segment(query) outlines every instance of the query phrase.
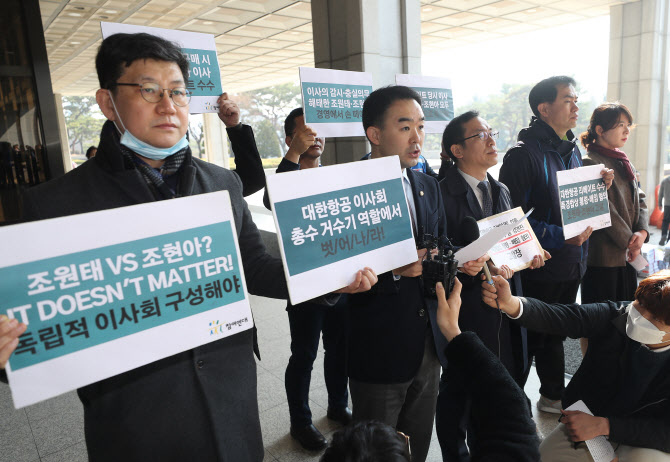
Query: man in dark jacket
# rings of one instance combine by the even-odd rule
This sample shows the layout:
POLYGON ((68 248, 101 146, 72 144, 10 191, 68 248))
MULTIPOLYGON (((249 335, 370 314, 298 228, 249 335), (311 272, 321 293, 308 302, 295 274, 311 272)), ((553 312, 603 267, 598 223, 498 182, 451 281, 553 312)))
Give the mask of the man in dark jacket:
POLYGON ((494 308, 497 302, 502 311, 528 329, 575 338, 589 338, 589 346, 579 368, 566 388, 561 405, 561 424, 545 438, 540 447, 542 462, 567 461, 581 462, 592 460, 585 444, 577 444, 600 436, 607 436, 621 462, 636 461, 670 461, 670 365, 670 307, 667 302, 670 285, 670 270, 663 270, 649 277, 640 283, 633 302, 603 302, 584 305, 572 304, 548 304, 535 299, 512 296, 507 282, 499 276, 494 277, 494 286, 482 284, 483 300, 494 308), (592 415, 581 411, 564 410, 581 399, 592 415))
MULTIPOLYGON (((436 352, 439 338, 445 341, 435 322, 437 301, 424 295, 422 278, 422 261, 427 249, 417 249, 417 261, 381 275, 375 292, 350 297, 351 315, 351 333, 349 351, 349 374, 354 420, 377 420, 388 424, 408 435, 411 439, 413 461, 424 462, 427 456, 431 438, 439 380, 439 363, 436 352)), ((424 141, 424 116, 419 95, 410 88, 402 86, 390 86, 375 90, 365 101, 363 109, 363 125, 372 147, 371 159, 398 155, 402 172, 402 180, 418 245, 424 234, 446 236, 446 223, 439 186, 433 177, 410 170, 418 161, 424 141)), ((484 263, 483 259, 465 263, 463 269, 473 276, 480 271, 484 263)))
MULTIPOLYGON (((525 294, 550 303, 573 303, 586 268, 588 240, 593 228, 588 227, 578 236, 564 240, 556 172, 582 167, 582 160, 575 136, 570 130, 576 126, 578 115, 577 97, 574 78, 564 76, 557 76, 545 79, 534 86, 529 93, 529 103, 534 115, 529 126, 520 131, 517 143, 506 153, 498 179, 509 188, 514 206, 521 206, 525 212, 534 207, 529 221, 542 247, 550 252, 552 257, 544 267, 535 271, 521 273, 525 294)), ((544 412, 560 413, 560 401, 564 388, 564 364, 563 336, 539 335, 529 332, 529 353, 534 356, 541 384, 538 408, 544 412)), ((614 175, 611 170, 605 169, 602 176, 610 185, 614 175)))
MULTIPOLYGON (((352 421, 352 415, 348 405, 346 358, 346 339, 347 315, 346 296, 342 296, 336 305, 331 307, 309 302, 304 302, 294 306, 289 303, 287 307, 291 336, 291 353, 285 373, 285 386, 288 402, 291 427, 290 434, 307 450, 320 450, 326 447, 328 441, 313 424, 309 400, 309 391, 313 364, 316 358, 320 337, 323 332, 324 364, 324 375, 328 396, 327 417, 346 425, 352 421)), ((280 173, 320 167, 320 158, 325 145, 325 138, 319 137, 313 129, 305 124, 303 107, 292 110, 285 120, 284 127, 286 137, 285 142, 289 149, 277 168, 276 173, 280 173)), ((265 207, 271 210, 267 188, 263 198, 265 207)))
MULTIPOLYGON (((442 146, 453 162, 451 168, 446 169, 445 177, 440 183, 450 239, 453 245, 460 247, 470 243, 472 236, 466 236, 462 220, 467 216, 479 220, 512 209, 512 204, 508 188, 488 174, 488 170, 497 164, 498 154, 495 140, 498 135, 476 111, 469 111, 451 120, 443 132, 442 146)), ((475 332, 487 348, 497 355, 511 376, 523 389, 528 367, 526 337, 526 330, 511 323, 496 310, 491 309, 481 301, 480 280, 463 274, 458 274, 463 286, 462 297, 464 308, 460 311, 459 324, 463 330, 475 332)), ((473 446, 478 437, 470 428, 470 411, 472 399, 467 382, 452 371, 451 375, 443 371, 436 415, 437 434, 445 461, 469 461, 470 457, 468 448, 473 446)), ((508 279, 512 277, 516 294, 521 295, 520 275, 505 267, 499 269, 491 265, 491 274, 503 274, 508 279)), ((531 269, 544 266, 544 259, 538 255, 532 260, 531 269)))
MULTIPOLYGON (((242 195, 242 184, 238 177, 229 171, 192 157, 185 135, 188 127, 188 93, 185 88, 189 64, 176 44, 148 34, 115 34, 103 40, 95 62, 101 87, 96 94, 97 103, 108 120, 102 127, 98 155, 70 173, 27 191, 24 199, 26 219, 43 219, 108 209, 222 190, 229 192, 246 282, 250 293, 276 298, 286 298, 287 290, 281 261, 268 255, 242 195)), ((230 461, 262 461, 263 449, 256 392, 256 367, 254 359, 254 330, 245 331, 163 359, 78 389, 84 408, 85 436, 90 461, 181 461, 185 460, 230 461)), ((8 358, 16 346, 16 335, 24 331, 26 327, 0 317, 0 368, 3 372, 8 358)), ((368 288, 375 279, 374 274, 365 272, 353 282, 360 288, 368 288)))

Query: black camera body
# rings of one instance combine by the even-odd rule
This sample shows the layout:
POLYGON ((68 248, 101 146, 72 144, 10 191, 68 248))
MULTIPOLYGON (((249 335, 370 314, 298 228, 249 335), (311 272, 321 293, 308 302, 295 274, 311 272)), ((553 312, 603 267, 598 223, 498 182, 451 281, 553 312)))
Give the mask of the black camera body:
POLYGON ((458 266, 458 262, 455 258, 455 254, 454 249, 449 240, 444 236, 436 237, 428 234, 424 235, 419 248, 426 248, 427 252, 422 264, 422 275, 424 290, 424 295, 430 297, 436 298, 436 282, 442 282, 447 297, 453 288, 458 266), (437 248, 437 253, 431 252, 437 248))

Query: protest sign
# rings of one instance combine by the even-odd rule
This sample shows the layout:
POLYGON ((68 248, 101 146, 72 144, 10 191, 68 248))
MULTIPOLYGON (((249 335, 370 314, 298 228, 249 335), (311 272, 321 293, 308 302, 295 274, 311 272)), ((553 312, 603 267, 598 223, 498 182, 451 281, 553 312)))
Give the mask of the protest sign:
POLYGON ((279 174, 267 177, 267 185, 276 225, 291 302, 297 304, 351 284, 355 272, 367 266, 379 274, 399 267, 417 260, 417 252, 401 178, 401 171, 398 156, 279 174))
POLYGON ((564 236, 566 240, 582 233, 589 225, 595 230, 611 226, 607 189, 600 173, 604 167, 603 163, 598 165, 589 166, 557 172, 558 193, 559 197, 564 236))
POLYGON ((522 208, 518 207, 511 210, 506 211, 478 221, 480 234, 484 234, 493 228, 507 225, 513 223, 518 224, 507 234, 488 252, 495 266, 500 267, 506 265, 516 272, 529 267, 535 255, 540 255, 544 258, 544 252, 529 223, 527 218, 522 219, 524 215, 522 208))
MULTIPOLYGON (((479 238, 457 251, 454 258, 459 261, 459 265, 469 261, 475 260, 487 253, 502 239, 515 228, 517 222, 510 222, 506 223, 502 223, 498 226, 489 228, 485 234, 480 234, 479 238)), ((533 212, 532 207, 527 214, 522 217, 520 221, 526 220, 528 216, 533 212)))
POLYGON ((215 40, 213 35, 200 33, 126 24, 101 22, 101 26, 103 38, 119 33, 133 34, 138 33, 145 33, 157 36, 176 43, 180 46, 184 55, 189 62, 189 75, 186 83, 186 87, 192 95, 188 111, 193 114, 218 112, 217 98, 223 93, 215 40))
POLYGON ((425 118, 424 129, 425 133, 437 133, 442 134, 447 124, 454 116, 453 100, 451 82, 449 78, 445 78, 428 76, 405 74, 396 74, 396 84, 410 87, 416 91, 421 97, 423 110, 425 118))
POLYGON ((29 324, 9 362, 7 370, 15 406, 19 408, 253 327, 228 191, 214 193, 16 225, 0 228, 0 282, 3 296, 0 300, 0 313, 29 324))
POLYGON ((362 122, 362 110, 364 101, 372 91, 372 77, 371 73, 299 67, 305 123, 317 131, 318 135, 322 137, 365 136, 362 122))

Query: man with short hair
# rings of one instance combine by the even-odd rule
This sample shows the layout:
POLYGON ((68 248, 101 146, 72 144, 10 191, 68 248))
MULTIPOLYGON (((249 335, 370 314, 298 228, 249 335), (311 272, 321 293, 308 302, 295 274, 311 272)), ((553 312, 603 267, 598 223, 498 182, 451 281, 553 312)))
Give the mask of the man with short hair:
MULTIPOLYGON (((440 365, 436 351, 436 341, 441 341, 438 347, 442 352, 446 343, 435 321, 437 301, 424 295, 422 272, 422 262, 427 249, 418 249, 415 262, 381 275, 375 291, 349 297, 351 310, 349 360, 350 387, 355 421, 374 420, 389 424, 410 437, 413 462, 422 462, 426 459, 430 443, 438 390, 440 365)), ((447 235, 444 208, 437 181, 430 176, 414 172, 410 169, 418 162, 424 142, 424 117, 419 94, 406 86, 391 86, 374 90, 364 102, 362 119, 366 135, 372 146, 370 158, 399 156, 404 188, 418 245, 427 234, 437 237, 447 235)), ((465 263, 463 270, 472 275, 477 274, 483 266, 485 258, 465 263)))
MULTIPOLYGON (((574 78, 566 76, 554 76, 541 81, 532 88, 529 94, 529 102, 533 115, 529 127, 520 130, 517 143, 506 154, 500 171, 499 180, 509 188, 514 206, 521 206, 525 212, 535 209, 528 219, 542 247, 550 252, 552 257, 542 269, 522 272, 522 281, 525 295, 550 303, 574 303, 580 282, 586 269, 589 236, 593 230, 589 225, 580 235, 565 240, 563 232, 556 173, 583 166, 581 154, 576 144, 577 139, 571 130, 576 126, 578 115, 577 97, 574 78)), ((536 368, 541 383, 538 407, 542 411, 560 414, 560 400, 563 394, 565 365, 562 336, 535 334, 529 331, 529 353, 535 356, 536 368)), ((604 169, 602 174, 608 188, 614 175, 610 169, 604 169)))
MULTIPOLYGON (((320 335, 323 331, 324 363, 324 375, 328 396, 327 417, 344 425, 350 423, 352 418, 348 403, 346 360, 346 327, 347 319, 346 296, 342 296, 335 306, 330 307, 310 302, 304 302, 294 306, 289 303, 287 307, 291 336, 291 353, 285 373, 285 386, 288 402, 291 427, 290 434, 307 450, 320 450, 326 448, 327 440, 312 422, 312 415, 309 403, 309 392, 312 368, 317 355, 320 335)), ((313 129, 305 124, 303 107, 299 107, 290 112, 284 122, 285 142, 289 149, 277 168, 276 173, 280 173, 320 167, 320 158, 325 145, 325 138, 319 137, 313 129)), ((263 198, 266 208, 271 209, 267 189, 263 198)))
MULTIPOLYGON (((495 140, 498 135, 476 111, 468 111, 452 119, 443 132, 442 143, 443 149, 451 160, 451 168, 446 168, 444 180, 440 184, 451 242, 456 246, 464 246, 470 243, 472 236, 468 236, 462 224, 466 216, 479 220, 512 209, 512 202, 509 191, 506 186, 493 178, 487 171, 497 164, 498 154, 495 140)), ((464 307, 459 316, 459 324, 463 330, 475 332, 485 346, 499 357, 501 362, 520 387, 523 388, 528 365, 526 335, 525 329, 520 328, 481 301, 481 280, 462 274, 458 274, 463 286, 461 297, 464 307)), ((473 447, 477 435, 473 434, 470 410, 473 397, 460 376, 453 372, 449 374, 444 371, 442 377, 436 415, 436 426, 444 461, 470 461, 469 447, 473 447)), ((512 281, 517 295, 521 295, 521 277, 505 266, 500 269, 490 264, 491 274, 499 274, 512 281)), ((531 269, 544 266, 544 259, 538 255, 531 262, 531 269)))
MULTIPOLYGON (((275 298, 287 298, 287 290, 281 261, 268 255, 242 195, 241 181, 232 172, 192 157, 187 139, 189 94, 185 87, 188 64, 178 45, 150 34, 116 34, 103 40, 95 60, 101 87, 96 94, 96 100, 108 121, 103 125, 97 155, 68 174, 26 191, 24 199, 26 218, 36 220, 96 211, 222 190, 229 192, 248 292, 275 298)), ((258 414, 254 329, 242 332, 160 360, 84 387, 78 390, 84 409, 85 434, 89 459, 93 461, 165 461, 202 460, 261 461, 264 453, 258 414)), ((4 368, 26 326, 3 315, 0 319, 0 374, 4 368)), ((366 270, 359 273, 347 292, 367 289, 376 280, 373 272, 366 270)), ((223 114, 231 118, 239 118, 239 113, 223 114)))

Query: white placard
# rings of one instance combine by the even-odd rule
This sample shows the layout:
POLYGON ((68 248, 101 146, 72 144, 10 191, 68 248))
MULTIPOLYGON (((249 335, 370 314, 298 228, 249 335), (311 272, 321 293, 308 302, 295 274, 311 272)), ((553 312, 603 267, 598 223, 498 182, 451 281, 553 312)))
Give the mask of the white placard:
POLYGON ((566 240, 581 234, 589 225, 595 230, 611 226, 611 222, 607 190, 601 174, 604 164, 582 167, 557 172, 558 194, 560 206, 564 237, 566 240))
POLYGON ((425 133, 433 133, 442 134, 447 124, 454 116, 454 110, 451 80, 449 78, 407 74, 396 74, 395 80, 397 85, 403 85, 413 88, 421 96, 422 102, 422 108, 424 113, 425 119, 424 129, 425 133))
POLYGON ((0 301, 0 313, 29 324, 6 368, 15 406, 19 408, 75 389, 250 328, 253 324, 228 191, 220 192, 33 222, 0 228, 0 285, 3 295, 0 301))
MULTIPOLYGON (((614 449, 605 436, 598 436, 586 441, 587 448, 593 458, 594 462, 610 462, 614 460, 615 456, 614 449)), ((592 416, 593 414, 581 399, 565 409, 568 411, 580 411, 592 416)))
MULTIPOLYGON (((516 227, 516 222, 511 222, 513 223, 501 224, 500 226, 491 228, 486 234, 482 235, 475 241, 457 251, 455 257, 460 266, 466 262, 478 259, 490 250, 502 239, 516 227)), ((532 213, 533 209, 532 209, 527 213, 520 220, 525 220, 532 213)))
POLYGON ((402 182, 398 156, 384 158, 278 174, 267 177, 267 186, 276 226, 291 302, 296 304, 344 287, 351 283, 357 271, 370 266, 378 275, 417 260, 417 251, 402 182))
POLYGON ((506 235, 488 252, 495 266, 499 268, 506 265, 516 272, 520 271, 530 266, 534 256, 539 255, 544 259, 544 252, 531 227, 527 219, 521 220, 524 214, 521 206, 510 210, 506 211, 478 221, 479 230, 482 235, 486 233, 492 228, 511 223, 516 223, 516 226, 506 235))
POLYGON ((193 114, 218 112, 217 100, 223 92, 215 40, 213 35, 193 32, 165 29, 153 27, 116 23, 100 22, 103 38, 119 33, 133 34, 138 33, 145 33, 157 36, 176 43, 180 46, 189 63, 189 74, 186 86, 192 95, 189 106, 189 112, 193 114))
POLYGON ((302 103, 305 116, 305 123, 317 131, 318 135, 324 137, 365 136, 365 132, 362 124, 362 114, 363 102, 372 91, 373 82, 371 73, 300 67, 299 70, 301 83, 302 103))

